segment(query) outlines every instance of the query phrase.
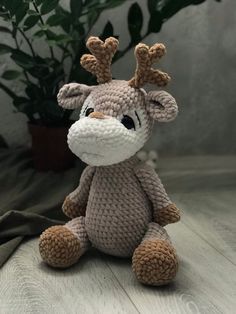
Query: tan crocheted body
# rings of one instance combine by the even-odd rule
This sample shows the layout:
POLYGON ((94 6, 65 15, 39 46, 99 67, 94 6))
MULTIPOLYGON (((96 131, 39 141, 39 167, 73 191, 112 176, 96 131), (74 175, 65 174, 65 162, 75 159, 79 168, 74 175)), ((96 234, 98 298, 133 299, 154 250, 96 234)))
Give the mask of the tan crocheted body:
POLYGON ((129 160, 113 166, 97 167, 91 184, 85 219, 85 227, 89 238, 91 242, 95 247, 104 252, 112 255, 125 257, 130 256, 141 241, 147 229, 148 224, 152 219, 150 203, 146 195, 142 189, 140 183, 136 177, 134 169, 139 162, 137 158, 132 158, 129 160))

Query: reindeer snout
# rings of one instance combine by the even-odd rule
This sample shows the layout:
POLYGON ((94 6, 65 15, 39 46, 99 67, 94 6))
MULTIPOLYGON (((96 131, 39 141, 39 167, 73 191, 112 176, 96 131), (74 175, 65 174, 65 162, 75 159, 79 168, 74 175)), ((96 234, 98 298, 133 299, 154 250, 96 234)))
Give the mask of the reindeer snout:
POLYGON ((93 112, 90 114, 89 115, 90 118, 101 119, 105 119, 106 118, 104 114, 100 112, 95 112, 97 111, 93 112))

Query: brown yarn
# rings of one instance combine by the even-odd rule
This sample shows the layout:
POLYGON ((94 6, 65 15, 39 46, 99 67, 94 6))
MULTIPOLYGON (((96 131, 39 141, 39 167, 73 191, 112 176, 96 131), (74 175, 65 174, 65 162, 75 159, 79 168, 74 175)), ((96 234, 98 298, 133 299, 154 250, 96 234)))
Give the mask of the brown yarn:
POLYGON ((81 58, 80 62, 83 67, 97 77, 97 82, 100 84, 111 81, 112 80, 111 67, 111 62, 114 55, 117 49, 119 43, 117 39, 113 37, 109 37, 104 42, 97 37, 90 37, 87 41, 86 45, 92 54, 84 54, 81 58))
MULTIPOLYGON (((156 69, 156 70, 151 67, 153 63, 157 62, 166 52, 166 49, 164 45, 160 43, 158 43, 150 47, 140 42, 135 48, 135 55, 137 62, 137 66, 134 77, 129 81, 129 85, 135 88, 139 88, 148 83, 155 84, 159 86, 164 86, 171 80, 168 74, 156 69)), ((100 84, 108 82, 112 80, 111 67, 112 59, 117 49, 119 43, 117 39, 113 37, 109 37, 104 42, 97 37, 91 36, 87 41, 86 45, 92 54, 84 54, 81 58, 80 62, 83 67, 97 77, 97 82, 100 84)))
POLYGON ((135 55, 137 62, 137 66, 134 77, 128 82, 131 87, 139 88, 148 83, 155 84, 159 86, 165 86, 170 80, 169 74, 159 71, 161 70, 155 70, 151 67, 153 63, 157 62, 166 52, 166 49, 164 45, 160 43, 158 43, 150 47, 140 42, 135 48, 135 55))
POLYGON ((69 197, 68 195, 65 199, 65 200, 62 206, 62 209, 65 215, 70 218, 74 218, 80 216, 78 215, 79 209, 79 208, 78 204, 74 203, 69 197))
POLYGON ((153 285, 157 286, 166 284, 173 280, 176 275, 178 267, 178 262, 175 250, 171 244, 166 240, 160 240, 157 239, 153 240, 145 240, 138 246, 133 255, 132 262, 132 268, 137 278, 140 282, 144 284, 153 285))
POLYGON ((175 223, 179 221, 180 219, 180 210, 174 205, 176 204, 169 204, 167 207, 159 209, 157 209, 159 210, 154 212, 154 221, 161 225, 162 226, 164 226, 171 223, 175 223))
POLYGON ((53 226, 44 231, 40 237, 39 244, 39 250, 41 255, 43 259, 48 265, 59 268, 65 268, 70 266, 74 264, 79 259, 80 255, 80 242, 76 236, 68 229, 64 226, 53 226))
POLYGON ((105 118, 105 115, 101 112, 93 112, 90 114, 89 115, 90 118, 103 119, 105 118))

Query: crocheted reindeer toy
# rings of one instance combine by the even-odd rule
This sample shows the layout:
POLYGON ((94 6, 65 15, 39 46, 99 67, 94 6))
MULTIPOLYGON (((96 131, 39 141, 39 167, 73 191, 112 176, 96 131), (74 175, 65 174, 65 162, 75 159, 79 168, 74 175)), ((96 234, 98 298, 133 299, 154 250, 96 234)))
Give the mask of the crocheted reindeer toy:
POLYGON ((65 268, 75 264, 86 251, 92 246, 105 253, 120 257, 132 257, 132 268, 138 280, 144 284, 153 285, 161 285, 169 283, 176 275, 178 264, 176 252, 166 231, 163 226, 176 222, 180 219, 179 211, 169 198, 158 176, 152 168, 145 164, 141 163, 135 155, 143 146, 151 134, 154 121, 161 122, 169 122, 176 117, 178 109, 175 99, 165 91, 151 91, 147 93, 142 87, 146 82, 160 86, 165 86, 170 79, 167 74, 152 68, 152 64, 159 60, 165 53, 165 45, 158 43, 150 47, 141 43, 136 46, 135 51, 137 66, 134 76, 131 80, 113 80, 110 70, 112 59, 118 47, 118 40, 112 37, 102 41, 96 37, 90 37, 87 42, 87 47, 92 54, 84 54, 81 59, 81 65, 97 77, 98 86, 91 86, 75 83, 66 84, 60 90, 58 96, 58 104, 64 108, 71 109, 82 107, 79 120, 72 125, 68 134, 68 145, 72 152, 88 164, 81 177, 79 186, 70 194, 66 198, 62 207, 65 214, 72 219, 64 225, 51 227, 42 233, 39 244, 40 253, 45 262, 54 267, 65 268))

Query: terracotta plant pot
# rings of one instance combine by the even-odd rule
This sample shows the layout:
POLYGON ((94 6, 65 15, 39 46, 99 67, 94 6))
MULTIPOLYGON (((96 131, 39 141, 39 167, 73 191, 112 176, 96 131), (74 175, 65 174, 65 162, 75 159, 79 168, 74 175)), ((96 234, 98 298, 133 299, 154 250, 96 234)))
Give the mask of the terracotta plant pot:
POLYGON ((75 161, 75 155, 69 150, 67 142, 67 136, 69 127, 49 127, 41 125, 34 124, 28 123, 28 128, 32 138, 32 148, 33 158, 34 164, 36 169, 40 171, 46 171, 50 170, 57 171, 61 171, 69 168, 73 166, 75 161))

